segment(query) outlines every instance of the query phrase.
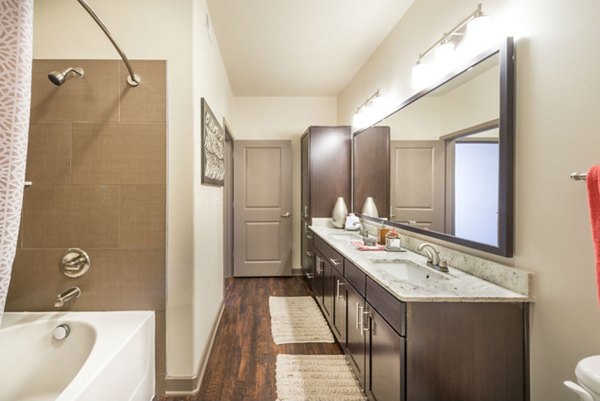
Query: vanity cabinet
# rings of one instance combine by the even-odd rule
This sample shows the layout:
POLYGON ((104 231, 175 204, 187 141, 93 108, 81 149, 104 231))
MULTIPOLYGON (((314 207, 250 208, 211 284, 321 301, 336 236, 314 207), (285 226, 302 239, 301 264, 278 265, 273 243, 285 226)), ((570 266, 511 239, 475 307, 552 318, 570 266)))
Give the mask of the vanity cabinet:
POLYGON ((403 394, 405 377, 404 373, 405 349, 405 338, 398 333, 377 311, 374 307, 367 303, 365 310, 365 319, 366 365, 365 373, 366 377, 364 389, 370 400, 378 401, 399 400, 405 400, 403 394))
POLYGON ((344 259, 339 253, 321 239, 317 237, 315 241, 316 254, 321 265, 322 275, 321 279, 323 287, 322 296, 322 309, 325 316, 330 324, 337 339, 340 343, 345 340, 345 305, 345 295, 341 292, 344 285, 343 274, 344 259))
POLYGON ((363 389, 366 388, 365 383, 365 361, 366 347, 362 320, 364 315, 363 313, 365 305, 365 301, 362 295, 352 286, 348 284, 345 289, 347 304, 346 324, 347 330, 346 342, 341 344, 353 370, 363 389))
POLYGON ((302 253, 301 262, 304 275, 310 279, 313 267, 310 257, 306 256, 308 251, 313 253, 311 240, 307 238, 308 231, 307 227, 311 224, 312 218, 326 218, 331 216, 334 205, 338 197, 343 197, 348 208, 351 208, 351 131, 349 126, 310 126, 301 137, 301 197, 302 235, 301 239, 302 253))
POLYGON ((319 303, 354 372, 370 401, 525 401, 529 400, 528 366, 528 306, 527 302, 401 301, 315 234, 314 239, 316 253, 324 266, 329 266, 331 278, 323 283, 326 288, 321 298, 332 300, 319 303))
POLYGON ((334 303, 333 296, 334 298, 333 281, 334 280, 333 273, 333 268, 331 263, 325 256, 323 259, 323 311, 326 318, 331 325, 332 325, 334 314, 334 303))
POLYGON ((314 237, 312 233, 309 229, 309 222, 303 219, 302 223, 301 248, 301 263, 307 280, 311 289, 314 289, 315 271, 314 237))
POLYGON ((320 253, 315 248, 314 277, 312 281, 313 285, 312 287, 313 295, 317 301, 322 310, 323 308, 323 285, 324 263, 324 259, 320 253))
POLYGON ((343 273, 334 267, 332 270, 332 283, 334 287, 333 302, 333 315, 331 325, 331 327, 339 344, 345 344, 346 340, 347 299, 346 290, 346 282, 343 277, 343 273))

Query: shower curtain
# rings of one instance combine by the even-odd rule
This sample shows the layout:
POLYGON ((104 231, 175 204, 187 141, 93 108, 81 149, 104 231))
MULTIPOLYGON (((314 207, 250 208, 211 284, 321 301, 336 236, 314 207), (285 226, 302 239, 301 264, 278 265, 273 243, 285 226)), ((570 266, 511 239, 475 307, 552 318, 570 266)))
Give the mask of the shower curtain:
POLYGON ((24 185, 26 157, 29 123, 31 82, 33 25, 33 0, 0 0, 0 323, 5 306, 12 266, 15 254, 19 229, 24 185))

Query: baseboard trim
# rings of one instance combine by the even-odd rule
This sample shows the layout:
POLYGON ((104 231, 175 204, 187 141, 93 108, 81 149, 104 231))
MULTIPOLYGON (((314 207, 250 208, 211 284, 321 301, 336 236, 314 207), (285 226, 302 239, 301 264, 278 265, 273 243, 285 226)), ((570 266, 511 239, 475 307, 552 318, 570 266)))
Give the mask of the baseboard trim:
POLYGON ((209 357, 213 347, 216 336, 217 330, 222 318, 224 310, 224 303, 222 300, 217 317, 213 323, 211 330, 210 338, 195 375, 191 376, 166 376, 165 381, 165 395, 170 396, 179 396, 194 395, 199 392, 203 377, 205 373, 209 357))

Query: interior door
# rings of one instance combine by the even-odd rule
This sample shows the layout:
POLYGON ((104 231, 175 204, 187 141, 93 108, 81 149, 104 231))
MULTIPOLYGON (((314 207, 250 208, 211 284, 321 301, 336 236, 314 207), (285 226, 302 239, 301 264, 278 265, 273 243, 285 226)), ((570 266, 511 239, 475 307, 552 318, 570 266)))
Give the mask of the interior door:
POLYGON ((291 141, 251 141, 234 141, 234 276, 284 276, 291 275, 292 259, 291 179, 291 141))
POLYGON ((397 221, 440 232, 444 232, 445 224, 445 207, 444 203, 445 195, 445 145, 444 141, 433 141, 391 141, 391 220, 397 221))

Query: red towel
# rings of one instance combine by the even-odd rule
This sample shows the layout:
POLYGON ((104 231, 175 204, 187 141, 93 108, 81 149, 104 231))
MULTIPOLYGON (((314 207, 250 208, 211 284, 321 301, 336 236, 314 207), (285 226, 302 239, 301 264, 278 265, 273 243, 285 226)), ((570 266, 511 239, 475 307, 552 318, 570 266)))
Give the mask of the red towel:
POLYGON ((592 232, 592 236, 594 245, 596 260, 596 270, 598 294, 598 298, 600 303, 600 165, 594 166, 588 171, 586 179, 588 194, 592 232))

